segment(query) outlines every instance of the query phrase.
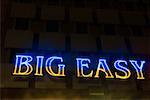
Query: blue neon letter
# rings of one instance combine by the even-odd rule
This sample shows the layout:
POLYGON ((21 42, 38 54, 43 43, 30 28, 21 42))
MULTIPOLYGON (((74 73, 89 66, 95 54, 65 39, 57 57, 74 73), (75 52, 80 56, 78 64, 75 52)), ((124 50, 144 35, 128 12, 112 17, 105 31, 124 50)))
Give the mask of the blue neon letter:
POLYGON ((92 77, 93 71, 89 72, 91 73, 87 75, 84 74, 83 67, 85 67, 89 68, 88 63, 90 63, 90 59, 82 58, 76 58, 77 62, 77 76, 80 77, 92 77), (81 69, 81 74, 80 72, 81 69))
POLYGON ((116 71, 115 74, 116 78, 125 79, 129 78, 131 74, 130 70, 125 67, 124 68, 122 64, 121 66, 121 62, 123 64, 124 63, 127 67, 127 62, 124 60, 119 60, 115 61, 114 65, 117 70, 121 71, 126 75, 122 76, 118 75, 116 71))
POLYGON ((109 78, 114 78, 114 77, 111 72, 106 62, 106 59, 99 59, 99 63, 97 69, 95 77, 98 78, 99 78, 99 71, 100 71, 104 72, 106 76, 104 77, 109 78), (102 67, 102 68, 101 69, 101 67, 102 67))
POLYGON ((42 76, 43 76, 42 70, 43 64, 43 62, 44 56, 39 56, 35 57, 37 58, 36 71, 35 75, 42 76))
POLYGON ((142 70, 145 63, 145 61, 140 61, 140 65, 139 66, 136 60, 129 60, 135 69, 137 73, 137 79, 145 79, 143 75, 143 74, 142 70))
POLYGON ((50 75, 55 76, 65 76, 64 69, 65 71, 65 65, 64 64, 58 64, 58 73, 55 73, 52 69, 52 62, 55 60, 60 60, 61 63, 63 62, 63 58, 62 57, 52 56, 54 57, 49 57, 46 61, 46 70, 50 75))
POLYGON ((31 73, 33 70, 33 68, 31 64, 29 63, 31 62, 33 58, 31 56, 21 55, 16 55, 15 69, 14 70, 13 75, 27 75, 31 74, 31 73), (21 69, 22 66, 25 67, 26 67, 26 71, 22 72, 21 69), (24 65, 25 66, 23 66, 23 65, 24 65))

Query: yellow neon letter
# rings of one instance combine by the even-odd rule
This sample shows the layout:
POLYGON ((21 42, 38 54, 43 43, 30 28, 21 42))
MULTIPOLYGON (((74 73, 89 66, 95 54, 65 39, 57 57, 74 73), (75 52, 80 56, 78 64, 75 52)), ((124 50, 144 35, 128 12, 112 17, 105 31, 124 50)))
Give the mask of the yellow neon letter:
POLYGON ((143 67, 145 63, 145 61, 141 61, 141 64, 139 66, 136 60, 129 60, 135 69, 137 74, 137 79, 145 79, 142 71, 143 67))
POLYGON ((63 64, 58 64, 58 73, 55 73, 52 69, 52 62, 55 60, 60 60, 62 63, 63 61, 62 57, 58 57, 54 56, 49 58, 46 60, 46 70, 50 75, 55 76, 65 76, 65 65, 63 64))
POLYGON ((104 77, 107 78, 114 78, 114 77, 111 72, 106 62, 106 59, 99 59, 99 62, 96 73, 95 78, 99 78, 99 71, 100 71, 104 72, 106 76, 104 77), (101 67, 102 67, 102 68, 101 69, 101 67))
POLYGON ((125 75, 123 76, 118 75, 116 71, 115 74, 116 78, 125 79, 129 78, 131 74, 130 70, 126 68, 119 64, 122 63, 124 63, 127 67, 127 62, 124 60, 119 60, 115 61, 114 65, 117 70, 124 72, 125 75))
POLYGON ((16 55, 16 59, 15 68, 13 74, 14 75, 27 75, 31 74, 31 73, 33 70, 33 68, 31 64, 29 64, 32 60, 33 58, 31 56, 21 55, 16 55), (26 71, 22 72, 21 69, 23 67, 26 67, 26 71), (24 60, 25 60, 25 61, 24 62, 24 60), (23 66, 23 65, 24 65, 25 66, 23 66))
POLYGON ((35 75, 39 76, 43 76, 42 69, 44 56, 39 56, 35 57, 37 58, 36 71, 35 75))
POLYGON ((76 58, 77 62, 77 76, 80 77, 92 77, 93 73, 93 72, 92 70, 89 74, 85 75, 83 69, 84 71, 83 67, 89 68, 88 63, 90 63, 90 59, 82 58, 76 58), (81 69, 81 74, 80 72, 81 69))

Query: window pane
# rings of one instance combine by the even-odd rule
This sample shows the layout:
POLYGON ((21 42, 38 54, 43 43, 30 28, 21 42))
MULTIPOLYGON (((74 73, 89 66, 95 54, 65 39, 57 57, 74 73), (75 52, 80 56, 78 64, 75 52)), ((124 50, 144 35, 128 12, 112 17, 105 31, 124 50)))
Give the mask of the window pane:
POLYGON ((76 32, 79 33, 88 33, 88 25, 85 23, 76 23, 76 32))
POLYGON ((114 25, 104 25, 104 30, 105 34, 110 35, 115 35, 116 34, 115 27, 114 25))
POLYGON ((29 19, 23 18, 17 18, 16 20, 16 24, 15 29, 26 30, 28 29, 29 25, 29 19))
POLYGON ((58 32, 59 30, 59 25, 58 21, 48 21, 47 24, 47 32, 58 32))

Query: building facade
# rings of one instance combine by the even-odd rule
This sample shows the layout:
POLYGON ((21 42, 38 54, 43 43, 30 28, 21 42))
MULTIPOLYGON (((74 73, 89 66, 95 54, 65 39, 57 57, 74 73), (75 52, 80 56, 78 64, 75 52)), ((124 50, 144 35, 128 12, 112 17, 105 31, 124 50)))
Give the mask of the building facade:
POLYGON ((52 99, 75 99, 80 100, 84 99, 111 100, 149 100, 150 98, 150 60, 149 61, 150 53, 150 0, 2 0, 2 10, 1 53, 1 97, 4 99, 52 99), (97 55, 107 56, 109 58, 124 56, 128 59, 133 57, 138 58, 142 58, 146 60, 146 66, 144 70, 145 80, 137 80, 134 75, 129 79, 125 80, 113 79, 96 78, 85 79, 76 77, 73 67, 74 66, 73 59, 77 56, 87 56, 91 58, 98 58, 97 55), (28 76, 14 76, 12 75, 14 68, 15 58, 16 54, 52 55, 62 56, 68 60, 67 77, 51 77, 47 75, 40 77, 35 76, 32 74, 28 76))

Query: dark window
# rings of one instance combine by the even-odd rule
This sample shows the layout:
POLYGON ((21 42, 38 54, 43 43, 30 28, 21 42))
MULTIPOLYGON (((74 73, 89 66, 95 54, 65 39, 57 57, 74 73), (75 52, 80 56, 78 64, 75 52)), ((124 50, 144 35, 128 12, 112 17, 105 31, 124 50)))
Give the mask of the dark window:
POLYGON ((101 41, 99 37, 97 37, 96 40, 97 51, 100 52, 102 52, 102 48, 101 41))
POLYGON ((31 0, 14 0, 15 2, 22 3, 31 3, 33 1, 31 0))
POLYGON ((115 9, 120 10, 124 10, 124 3, 120 2, 113 1, 112 3, 112 7, 115 9))
POLYGON ((139 26, 134 26, 130 29, 132 29, 132 32, 134 36, 142 36, 143 32, 142 33, 142 28, 139 26))
POLYGON ((114 25, 104 25, 104 33, 108 35, 115 35, 116 34, 115 27, 114 25))
POLYGON ((87 0, 87 7, 96 8, 98 8, 98 0, 87 0))
POLYGON ((145 11, 146 11, 146 4, 142 3, 143 2, 140 2, 136 3, 136 10, 145 11))
POLYGON ((9 18, 8 21, 9 25, 8 23, 8 29, 13 29, 15 24, 15 19, 13 18, 9 18))
POLYGON ((110 1, 104 0, 100 0, 99 3, 100 8, 103 9, 108 9, 112 7, 112 1, 108 0, 110 1))
POLYGON ((62 0, 61 3, 61 5, 64 5, 65 7, 70 6, 72 6, 72 1, 70 0, 62 0))
POLYGON ((117 33, 122 36, 131 36, 131 28, 129 26, 123 25, 119 25, 117 28, 117 33))
POLYGON ((124 39, 127 49, 128 53, 132 53, 131 44, 131 42, 129 38, 127 37, 124 38, 124 39))
POLYGON ((59 5, 60 0, 48 0, 48 5, 59 5))
POLYGON ((61 26, 61 30, 62 32, 67 33, 73 32, 73 26, 74 28, 73 23, 68 23, 62 22, 61 26))
POLYGON ((129 3, 124 3, 125 7, 126 10, 129 11, 133 11, 134 9, 134 5, 135 7, 134 3, 129 2, 131 3, 127 2, 129 3))
POLYGON ((70 45, 71 41, 69 36, 68 35, 65 39, 66 43, 65 41, 66 47, 66 51, 70 51, 71 49, 71 43, 70 45))
POLYGON ((76 23, 76 33, 88 33, 88 24, 86 23, 76 23))
POLYGON ((143 28, 143 32, 145 35, 146 36, 150 37, 150 30, 149 26, 144 26, 143 28))
POLYGON ((47 24, 47 30, 46 28, 47 32, 58 32, 59 30, 59 22, 57 21, 48 21, 47 24))
POLYGON ((29 26, 29 19, 23 18, 16 18, 16 24, 15 29, 23 30, 27 30, 29 26))
POLYGON ((36 9, 36 15, 35 19, 40 20, 41 14, 41 9, 42 8, 38 7, 36 9))
POLYGON ((38 49, 39 39, 39 34, 35 33, 33 39, 33 43, 32 47, 33 51, 36 51, 38 49))
POLYGON ((76 8, 77 7, 85 7, 85 0, 74 0, 73 2, 76 8))

